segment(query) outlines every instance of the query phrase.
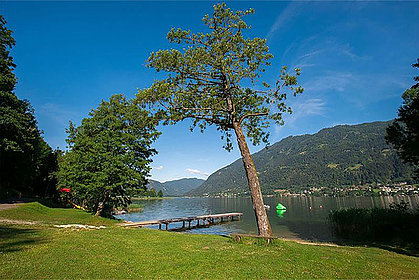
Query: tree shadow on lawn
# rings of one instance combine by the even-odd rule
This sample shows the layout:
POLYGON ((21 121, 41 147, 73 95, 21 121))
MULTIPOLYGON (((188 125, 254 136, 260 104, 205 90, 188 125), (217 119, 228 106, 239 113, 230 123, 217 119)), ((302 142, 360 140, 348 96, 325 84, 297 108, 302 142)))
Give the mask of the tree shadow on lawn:
POLYGON ((389 241, 383 242, 385 241, 376 242, 364 241, 366 242, 347 240, 342 239, 340 240, 335 240, 334 243, 343 246, 358 246, 373 247, 378 248, 392 252, 409 256, 419 257, 419 244, 415 243, 409 243, 393 241, 389 241))
POLYGON ((6 253, 18 251, 26 249, 27 247, 31 247, 37 244, 44 243, 46 239, 40 235, 40 231, 35 229, 30 229, 20 228, 12 226, 6 225, 0 225, 0 253, 6 253))

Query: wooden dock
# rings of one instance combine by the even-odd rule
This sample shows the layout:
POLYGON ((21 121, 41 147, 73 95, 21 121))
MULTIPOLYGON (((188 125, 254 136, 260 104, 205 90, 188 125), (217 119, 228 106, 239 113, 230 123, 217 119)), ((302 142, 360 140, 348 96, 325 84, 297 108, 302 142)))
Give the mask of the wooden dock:
POLYGON ((205 215, 199 216, 189 217, 168 219, 156 220, 152 221, 134 222, 128 222, 123 224, 124 227, 140 227, 151 225, 158 225, 160 230, 162 229, 162 225, 165 225, 165 229, 168 230, 169 224, 174 223, 182 222, 182 228, 186 228, 186 223, 188 223, 188 228, 194 227, 207 226, 219 223, 230 221, 234 221, 235 219, 240 220, 243 214, 244 213, 224 213, 222 214, 205 215), (195 222, 195 225, 192 224, 195 222))

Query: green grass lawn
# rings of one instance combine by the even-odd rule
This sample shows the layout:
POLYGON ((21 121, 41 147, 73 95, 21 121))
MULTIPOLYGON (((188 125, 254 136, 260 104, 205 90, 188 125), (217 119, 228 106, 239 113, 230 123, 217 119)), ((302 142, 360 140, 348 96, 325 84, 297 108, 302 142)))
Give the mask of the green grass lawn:
POLYGON ((37 222, 41 225, 64 224, 78 224, 101 225, 110 226, 118 222, 117 220, 112 220, 100 217, 96 217, 92 215, 88 214, 83 211, 74 209, 54 208, 50 208, 42 205, 36 202, 25 204, 19 207, 0 211, 0 219, 2 218, 15 220, 30 221, 37 222))
POLYGON ((0 223, 0 275, 4 278, 151 278, 214 278, 218 279, 231 278, 382 278, 390 279, 419 278, 419 258, 399 254, 375 248, 357 247, 337 247, 304 245, 289 241, 277 241, 270 245, 256 244, 250 239, 241 243, 232 242, 229 238, 218 236, 177 233, 144 229, 121 228, 116 225, 117 221, 94 217, 79 210, 65 209, 51 209, 35 203, 30 203, 18 208, 0 211, 0 219, 7 219, 31 221, 39 221, 34 225, 23 225, 0 223), (76 230, 55 228, 52 224, 64 224, 73 223, 96 225, 106 225, 107 229, 93 230, 76 230))

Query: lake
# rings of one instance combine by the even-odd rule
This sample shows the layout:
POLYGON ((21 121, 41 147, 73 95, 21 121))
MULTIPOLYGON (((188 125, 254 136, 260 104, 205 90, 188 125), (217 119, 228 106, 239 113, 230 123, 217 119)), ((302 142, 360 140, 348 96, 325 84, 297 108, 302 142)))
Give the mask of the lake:
MULTIPOLYGON (((333 241, 333 236, 328 223, 328 215, 331 210, 350 207, 363 208, 377 207, 381 208, 388 207, 390 203, 404 201, 409 203, 411 209, 419 209, 419 196, 385 196, 381 197, 264 197, 264 203, 271 207, 267 212, 275 235, 283 238, 319 241, 333 241), (280 216, 274 208, 278 202, 286 206, 288 210, 280 216)), ((144 206, 144 212, 124 214, 115 217, 134 222, 163 219, 232 212, 242 212, 244 217, 239 221, 230 222, 203 228, 197 228, 185 231, 190 233, 211 234, 225 234, 236 233, 257 234, 257 229, 251 199, 247 198, 174 198, 170 199, 141 201, 144 206)), ((172 223, 169 228, 181 227, 181 224, 172 223)))

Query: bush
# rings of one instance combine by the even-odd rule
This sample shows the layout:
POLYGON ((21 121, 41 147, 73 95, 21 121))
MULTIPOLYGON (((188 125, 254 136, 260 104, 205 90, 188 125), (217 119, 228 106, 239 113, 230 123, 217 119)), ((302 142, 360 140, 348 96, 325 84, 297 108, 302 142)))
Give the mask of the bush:
POLYGON ((330 213, 329 218, 331 222, 332 228, 337 238, 361 242, 395 242, 401 244, 414 244, 418 245, 419 235, 419 212, 409 212, 403 203, 403 205, 394 206, 389 209, 374 208, 368 209, 358 209, 354 208, 337 210, 330 213))

